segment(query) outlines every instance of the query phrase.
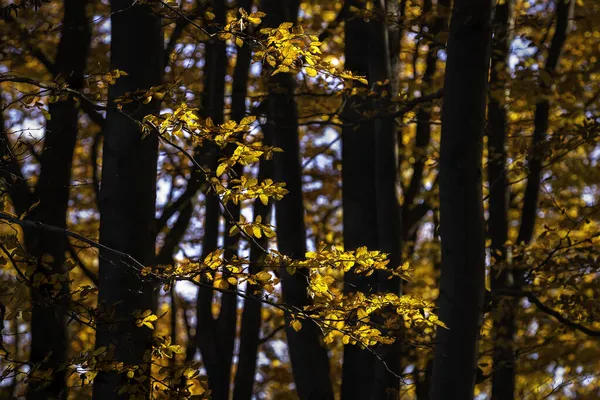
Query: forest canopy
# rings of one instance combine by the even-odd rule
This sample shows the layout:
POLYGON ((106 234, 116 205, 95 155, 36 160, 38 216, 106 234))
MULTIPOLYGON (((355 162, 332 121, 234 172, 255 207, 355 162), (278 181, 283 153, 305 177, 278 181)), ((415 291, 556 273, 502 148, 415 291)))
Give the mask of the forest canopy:
POLYGON ((8 0, 0 3, 0 399, 291 399, 309 400, 600 399, 600 83, 600 2, 591 0, 8 0))

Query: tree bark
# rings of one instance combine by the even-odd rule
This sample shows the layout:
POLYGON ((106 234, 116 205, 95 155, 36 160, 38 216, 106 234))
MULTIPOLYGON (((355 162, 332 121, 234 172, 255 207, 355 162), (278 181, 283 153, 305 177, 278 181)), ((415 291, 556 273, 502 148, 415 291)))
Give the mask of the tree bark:
POLYGON ((491 42, 491 0, 456 0, 452 14, 448 44, 442 119, 442 128, 440 158, 440 226, 442 253, 439 305, 439 317, 449 328, 437 328, 432 388, 432 400, 453 399, 473 399, 478 352, 478 344, 483 308, 485 269, 485 247, 482 193, 482 148, 491 42))
MULTIPOLYGON (((306 232, 302 191, 302 174, 300 154, 297 105, 294 97, 295 85, 295 77, 291 74, 284 73, 268 77, 268 100, 267 123, 272 127, 274 134, 274 145, 282 149, 284 154, 277 153, 273 155, 275 181, 287 183, 288 194, 281 200, 275 203, 278 247, 279 251, 288 256, 296 259, 303 258, 306 252, 306 232)), ((317 325, 305 320, 302 329, 298 332, 288 325, 286 331, 288 346, 296 388, 300 399, 333 399, 333 395, 327 351, 322 342, 317 325)), ((307 280, 305 271, 298 271, 292 275, 283 267, 280 272, 282 282, 283 300, 288 306, 302 308, 311 303, 307 293, 307 280)), ((263 10, 267 15, 264 19, 265 26, 275 27, 284 22, 296 22, 300 3, 294 0, 285 2, 277 0, 263 0, 261 5, 263 10)))
MULTIPOLYGON (((122 112, 115 109, 115 98, 161 84, 163 73, 163 51, 164 43, 160 17, 146 4, 131 5, 130 0, 111 0, 111 68, 126 71, 128 76, 120 77, 109 91, 109 104, 103 148, 103 169, 100 193, 100 243, 106 246, 128 254, 145 265, 153 265, 155 260, 155 214, 158 137, 152 134, 143 139, 139 126, 134 120, 140 121, 147 114, 159 111, 159 103, 155 100, 146 105, 135 102, 123 105, 122 112)), ((96 348, 108 347, 109 359, 140 367, 139 371, 149 373, 148 353, 151 349, 152 331, 145 327, 136 327, 132 313, 137 310, 153 309, 156 286, 141 276, 135 265, 109 252, 101 250, 99 266, 99 307, 106 313, 98 320, 97 329, 96 348)), ((100 372, 95 379, 93 397, 98 400, 121 398, 128 398, 129 394, 116 395, 119 387, 127 381, 126 375, 112 372, 100 372)), ((150 380, 145 380, 141 384, 140 390, 150 392, 150 380)))
MULTIPOLYGON (((260 333, 262 304, 259 300, 245 299, 241 323, 240 336, 239 355, 235 377, 233 397, 234 400, 251 400, 256 372, 257 354, 260 343, 259 337, 260 333)), ((250 256, 250 273, 257 274, 263 269, 261 264, 264 258, 263 250, 253 245, 250 256)), ((255 219, 260 216, 263 221, 269 221, 272 204, 265 205, 260 201, 255 201, 253 214, 255 219)), ((273 176, 273 162, 261 159, 259 167, 258 179, 260 181, 273 176)), ((262 292, 260 285, 252 285, 248 284, 246 291, 249 295, 261 296, 262 292)), ((268 239, 264 236, 257 240, 263 249, 268 247, 268 239)), ((265 144, 270 145, 268 137, 273 135, 265 132, 265 144)))
MULTIPOLYGON (((511 40, 513 4, 512 0, 507 0, 502 4, 496 5, 493 27, 494 33, 492 44, 492 58, 490 78, 490 94, 488 112, 488 166, 489 200, 488 236, 491 240, 491 291, 509 288, 513 275, 506 264, 507 257, 506 246, 508 234, 509 192, 506 167, 507 157, 506 144, 507 128, 506 109, 503 100, 509 75, 508 63, 509 59, 509 49, 511 40)), ((492 311, 494 348, 493 353, 492 398, 496 400, 513 400, 515 387, 515 366, 514 339, 515 331, 514 312, 519 302, 514 298, 504 298, 497 303, 492 311)))
MULTIPOLYGON (((343 236, 345 249, 352 250, 362 246, 372 249, 378 248, 377 215, 376 185, 374 179, 376 173, 374 125, 372 121, 359 124, 356 128, 342 128, 342 195, 343 217, 343 236)), ((370 399, 374 392, 376 358, 373 353, 356 345, 345 345, 344 350, 344 361, 342 371, 342 383, 341 392, 343 400, 358 399, 370 399)), ((345 21, 345 68, 357 75, 369 77, 369 60, 371 56, 371 31, 368 23, 361 18, 352 15, 345 21)), ((344 277, 344 291, 348 293, 359 291, 367 293, 377 289, 376 277, 360 277, 352 273, 346 273, 344 277)), ((343 114, 344 121, 350 123, 363 119, 360 110, 368 106, 366 96, 356 95, 349 98, 343 114)), ((363 8, 366 4, 359 0, 349 0, 349 7, 363 8)))
MULTIPOLYGON (((32 303, 31 342, 30 361, 43 370, 50 368, 54 370, 50 382, 36 381, 34 372, 29 382, 28 399, 65 399, 68 395, 65 382, 68 341, 66 321, 69 299, 69 288, 68 273, 64 263, 68 240, 65 236, 27 228, 24 232, 25 247, 29 255, 36 258, 37 267, 32 277, 33 285, 31 289, 32 303), (55 292, 48 280, 56 279, 61 288, 55 292), (41 256, 52 255, 53 260, 44 263, 41 256)), ((72 160, 78 133, 78 108, 72 96, 68 96, 49 106, 50 118, 47 123, 43 151, 40 163, 40 176, 32 196, 24 182, 9 191, 17 211, 25 212, 36 200, 40 204, 28 214, 27 219, 63 228, 67 226, 66 217, 68 205, 72 160)), ((71 89, 78 90, 83 87, 83 76, 88 56, 91 37, 91 26, 86 11, 87 1, 65 0, 64 5, 63 25, 53 70, 55 80, 66 82, 71 89)), ((17 160, 12 158, 11 172, 22 179, 17 160)))
MULTIPOLYGON (((492 377, 492 399, 497 400, 511 400, 515 398, 516 365, 515 348, 516 325, 518 300, 513 298, 499 298, 494 320, 494 371, 492 377)), ((489 171, 490 189, 490 223, 489 230, 492 241, 492 251, 503 261, 506 256, 504 246, 507 236, 504 226, 508 225, 508 191, 501 188, 506 185, 506 174, 503 160, 507 157, 504 149, 505 123, 505 114, 496 112, 493 101, 490 105, 490 146, 500 158, 490 161, 489 171)), ((536 104, 534 119, 534 132, 528 162, 528 173, 517 245, 527 245, 532 241, 535 228, 542 171, 542 164, 545 154, 544 144, 548 130, 550 103, 547 98, 536 104)), ((544 69, 552 78, 555 74, 569 29, 575 2, 571 1, 557 1, 556 10, 556 28, 549 49, 544 69)), ((525 284, 522 270, 518 269, 521 257, 517 256, 515 262, 517 268, 505 269, 492 275, 492 290, 499 290, 511 286, 515 289, 520 289, 525 284)), ((502 14, 510 4, 509 0, 502 6, 497 7, 496 18, 510 18, 502 14)), ((547 93, 550 89, 541 81, 541 89, 547 93)), ((499 49, 508 52, 509 41, 505 44, 499 43, 498 46, 506 46, 505 50, 499 49)), ((496 70, 492 68, 491 82, 495 79, 496 70)))
MULTIPOLYGON (((229 398, 233 352, 236 326, 237 298, 235 294, 229 293, 223 294, 221 298, 221 307, 218 317, 214 318, 212 312, 213 290, 205 287, 200 287, 198 292, 197 307, 198 324, 196 330, 196 343, 200 351, 209 379, 209 383, 214 399, 219 400, 225 400, 229 398)), ((206 54, 206 61, 204 71, 204 91, 202 99, 202 112, 204 116, 211 118, 216 125, 224 122, 225 90, 225 78, 227 67, 227 56, 225 50, 225 42, 214 36, 207 41, 206 54)), ((220 207, 217 196, 210 190, 205 193, 205 208, 204 235, 202 254, 203 259, 217 249, 219 230, 220 207)), ((209 169, 214 171, 217 165, 218 149, 216 145, 205 143, 201 151, 202 163, 209 169)), ((226 15, 226 5, 224 0, 218 0, 211 3, 215 17, 214 22, 220 26, 225 25, 226 15)), ((227 257, 231 254, 229 250, 227 257)))
MULTIPOLYGON (((528 244, 532 239, 534 232, 541 179, 542 167, 542 161, 544 157, 544 143, 547 135, 550 104, 548 98, 537 103, 534 118, 534 133, 528 161, 528 175, 520 226, 517 244, 528 244)), ((548 53, 544 70, 552 77, 555 73, 562 50, 569 30, 574 8, 575 0, 562 1, 556 0, 556 25, 555 30, 548 53)), ((550 90, 541 82, 541 88, 545 91, 550 90)))
MULTIPOLYGON (((396 126, 394 118, 377 118, 374 122, 375 169, 374 174, 377 221, 378 250, 389 254, 390 267, 394 268, 400 265, 402 256, 401 223, 400 205, 397 196, 397 181, 396 126)), ((376 109, 392 111, 393 81, 398 72, 392 70, 392 59, 395 59, 390 52, 389 33, 386 21, 378 18, 370 22, 371 38, 369 64, 369 75, 372 79, 373 90, 379 95, 375 103, 376 109)), ((380 348, 384 362, 376 362, 374 389, 371 395, 378 399, 390 399, 398 397, 400 381, 396 375, 401 374, 401 338, 399 334, 395 343, 380 348)), ((381 270, 378 274, 378 292, 401 294, 400 278, 395 277, 388 279, 389 273, 381 270)), ((379 0, 375 4, 375 11, 381 15, 387 15, 389 1, 379 0)))

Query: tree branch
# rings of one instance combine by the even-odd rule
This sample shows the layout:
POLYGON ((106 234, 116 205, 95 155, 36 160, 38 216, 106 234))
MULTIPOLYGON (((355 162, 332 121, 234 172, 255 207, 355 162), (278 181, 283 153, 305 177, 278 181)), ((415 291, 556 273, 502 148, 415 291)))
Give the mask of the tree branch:
POLYGON ((562 315, 560 311, 556 310, 551 307, 544 304, 533 292, 527 291, 519 291, 517 292, 509 290, 499 290, 494 293, 497 295, 503 295, 520 298, 521 297, 526 298, 528 301, 536 306, 538 310, 553 317, 562 324, 574 330, 579 331, 589 336, 600 337, 600 331, 586 326, 572 320, 562 315))

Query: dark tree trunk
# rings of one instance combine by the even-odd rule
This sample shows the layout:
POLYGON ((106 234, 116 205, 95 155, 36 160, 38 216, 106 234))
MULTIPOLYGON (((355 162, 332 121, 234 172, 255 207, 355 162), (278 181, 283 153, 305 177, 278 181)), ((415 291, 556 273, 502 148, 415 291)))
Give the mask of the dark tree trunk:
MULTIPOLYGON (((198 292, 197 307, 198 324, 196 330, 196 344, 200 351, 209 379, 209 386, 215 400, 225 400, 229 398, 231 370, 236 323, 236 294, 226 293, 221 296, 221 308, 218 317, 214 318, 212 312, 213 290, 207 287, 200 287, 198 292)), ((227 58, 225 50, 225 42, 214 36, 208 40, 206 47, 206 61, 204 71, 204 91, 202 99, 202 115, 211 118, 216 125, 224 122, 224 112, 225 78, 227 67, 227 58)), ((217 196, 209 189, 205 194, 204 234, 202 256, 204 258, 217 249, 219 229, 220 207, 217 196)), ((205 143, 200 151, 202 164, 212 171, 216 170, 218 154, 217 145, 205 143)), ((226 13, 225 0, 218 0, 211 3, 215 17, 214 22, 220 26, 225 25, 226 13)))
MULTIPOLYGON (((520 227, 517 244, 528 244, 532 239, 535 225, 542 169, 542 161, 545 154, 544 143, 546 139, 550 106, 549 101, 546 99, 539 102, 536 106, 534 121, 534 133, 528 163, 529 174, 528 175, 520 227)), ((556 27, 548 53, 544 70, 552 77, 555 73, 562 50, 569 30, 575 2, 571 0, 564 1, 556 0, 556 27)), ((542 82, 540 87, 545 91, 550 90, 542 82)))
MULTIPOLYGON (((135 102, 123 105, 122 113, 114 108, 115 98, 161 84, 163 72, 163 35, 160 17, 152 10, 150 5, 133 5, 127 0, 111 0, 111 68, 125 71, 129 75, 118 79, 109 92, 109 104, 103 148, 103 169, 100 193, 100 242, 105 246, 128 254, 144 265, 153 265, 155 260, 155 213, 158 137, 152 134, 143 139, 139 126, 135 120, 140 121, 146 114, 158 112, 160 103, 153 101, 146 105, 135 102)), ((126 365, 139 365, 141 372, 148 372, 149 366, 147 355, 151 348, 152 330, 145 327, 136 327, 132 313, 137 310, 153 309, 156 286, 139 274, 139 267, 111 252, 102 250, 100 254, 99 275, 99 307, 106 313, 98 320, 96 348, 109 347, 109 359, 122 362, 126 365)), ((98 400, 121 398, 128 398, 129 394, 117 395, 118 388, 127 380, 124 375, 111 372, 100 372, 95 380, 93 395, 98 400)), ((141 384, 144 390, 150 391, 150 383, 148 379, 141 384)))
MULTIPOLYGON (((429 144, 431 136, 431 105, 423 104, 417 111, 417 120, 415 144, 413 171, 410 183, 404 194, 404 201, 402 209, 403 235, 404 241, 415 232, 418 226, 418 222, 423 213, 416 202, 423 186, 422 180, 425 169, 425 164, 427 160, 427 147, 429 144)), ((437 54, 440 49, 440 45, 433 41, 429 43, 428 51, 426 57, 426 66, 422 80, 422 84, 424 91, 433 92, 433 80, 437 71, 437 66, 438 58, 437 54)), ((428 33, 433 37, 437 37, 438 34, 447 27, 447 10, 449 10, 449 0, 439 0, 437 6, 437 15, 433 22, 428 28, 428 33)), ((425 0, 423 12, 426 15, 432 12, 432 4, 431 0, 425 0)))
MULTIPOLYGON (((403 238, 410 241, 411 247, 415 245, 418 226, 418 222, 424 214, 424 205, 416 202, 422 190, 427 152, 431 137, 431 106, 426 104, 419 107, 417 111, 417 118, 413 172, 409 185, 404 195, 404 201, 402 209, 403 233, 403 238)), ((424 90, 430 92, 434 90, 434 78, 437 71, 438 53, 440 46, 438 42, 431 41, 428 46, 428 51, 426 57, 426 67, 422 79, 424 90)), ((434 38, 447 27, 450 4, 450 0, 438 0, 436 17, 428 28, 428 33, 434 38)), ((430 388, 433 369, 433 357, 429 357, 423 374, 417 374, 415 378, 417 382, 416 396, 418 400, 428 400, 430 396, 430 388)), ((425 0, 423 13, 426 15, 434 10, 431 0, 425 0)), ((436 263, 437 268, 434 267, 435 272, 439 272, 439 263, 436 263)))
MULTIPOLYGON (((258 296, 256 300, 250 299, 245 299, 241 322, 239 354, 234 384, 233 400, 251 400, 256 372, 257 355, 260 342, 261 313, 262 305, 258 298, 263 293, 260 285, 248 285, 246 292, 250 295, 258 296)), ((250 256, 250 273, 254 274, 258 273, 263 269, 261 265, 264 258, 263 250, 253 245, 250 256)), ((253 214, 255 219, 260 216, 263 221, 269 221, 271 204, 265 205, 260 201, 255 201, 253 214)), ((263 159, 260 161, 258 177, 259 181, 273 176, 273 163, 263 159)), ((268 239, 264 236, 256 241, 263 249, 268 247, 268 239)), ((265 144, 270 145, 268 136, 273 135, 266 132, 269 128, 265 127, 265 144)))
MULTIPOLYGON (((507 128, 506 111, 503 99, 505 95, 506 81, 509 76, 508 64, 513 8, 513 0, 508 0, 496 6, 493 26, 494 36, 492 43, 492 60, 490 78, 490 94, 488 112, 488 165, 489 203, 488 236, 491 240, 490 250, 492 259, 491 274, 491 286, 493 291, 509 288, 512 275, 506 264, 506 250, 505 246, 508 236, 509 191, 507 180, 506 163, 507 159, 506 144, 507 128)), ((502 298, 495 306, 493 313, 493 340, 494 344, 492 382, 492 398, 496 400, 513 400, 515 387, 514 320, 514 311, 519 303, 515 298, 502 298)))
MULTIPOLYGON (((397 196, 397 183, 396 126, 394 117, 379 118, 374 121, 375 149, 375 166, 374 177, 377 221, 378 250, 390 254, 390 267, 394 268, 400 265, 402 254, 400 208, 397 196)), ((397 75, 397 71, 391 71, 392 67, 390 49, 388 27, 384 21, 378 18, 370 22, 371 38, 369 61, 369 75, 372 80, 373 89, 379 94, 375 107, 386 112, 393 112, 391 99, 393 94, 392 78, 397 75)), ((401 374, 401 337, 398 335, 396 342, 378 349, 382 356, 384 362, 376 362, 374 389, 371 396, 378 399, 390 399, 398 397, 400 383, 397 375, 401 374)), ((378 291, 400 294, 401 290, 399 277, 388 279, 389 274, 381 271, 378 275, 378 291)), ((389 1, 377 0, 375 7, 376 12, 386 16, 389 1)))
MULTIPOLYGON (((347 250, 353 250, 362 246, 372 249, 378 248, 377 215, 376 187, 374 178, 376 174, 374 124, 369 121, 356 127, 342 128, 342 184, 343 230, 344 245, 347 250)), ((343 400, 360 399, 370 399, 374 392, 375 370, 376 358, 373 353, 356 345, 345 345, 344 350, 344 362, 342 372, 342 386, 341 391, 343 400)), ((368 77, 371 41, 371 31, 368 23, 359 17, 351 16, 345 23, 345 68, 357 75, 368 77)), ((346 293, 361 291, 366 293, 377 289, 376 277, 363 278, 351 273, 346 273, 344 279, 344 289, 346 293)), ((349 98, 343 116, 347 124, 364 118, 359 112, 365 109, 367 100, 365 96, 357 95, 349 98)), ((358 0, 351 0, 348 7, 362 8, 366 4, 358 0)))
MULTIPOLYGON (((241 322, 240 333, 239 353, 234 383, 233 400, 251 400, 256 372, 256 367, 261 321, 261 314, 262 304, 258 299, 254 300, 245 299, 241 322)), ((246 104, 247 88, 251 58, 251 52, 249 44, 245 43, 238 51, 232 86, 232 119, 239 122, 246 113, 246 104)), ((264 255, 262 249, 252 246, 250 257, 250 273, 256 274, 262 270, 261 264, 264 255)), ((253 215, 255 220, 259 215, 263 222, 269 221, 272 204, 265 205, 260 201, 255 201, 253 207, 253 215)), ((262 159, 259 164, 258 181, 273 177, 273 163, 262 159)), ((249 295, 261 296, 262 291, 259 285, 248 285, 246 290, 249 295)), ((238 6, 249 11, 253 4, 251 0, 238 1, 238 6)), ((266 145, 272 144, 272 134, 264 130, 264 141, 266 145)), ((268 248, 268 238, 264 237, 256 239, 262 248, 268 248)), ((239 207, 236 212, 239 216, 239 207)))
MULTIPOLYGON (((306 251, 306 232, 302 191, 302 174, 299 142, 297 105, 294 97, 295 85, 295 76, 286 73, 268 77, 268 122, 274 133, 274 145, 282 149, 285 153, 273 155, 275 182, 286 182, 289 192, 282 200, 275 202, 278 248, 283 254, 296 259, 303 258, 306 251)), ((320 332, 316 325, 305 320, 302 329, 298 332, 288 325, 286 331, 288 346, 296 388, 300 399, 333 399, 333 395, 327 351, 322 342, 320 332)), ((307 293, 307 271, 298 271, 292 275, 282 268, 280 274, 282 281, 283 300, 288 306, 302 308, 311 303, 307 293)), ((261 5, 263 10, 267 15, 264 20, 266 26, 275 27, 284 22, 296 22, 299 6, 298 1, 263 0, 261 5)))
MULTIPOLYGON (((65 254, 68 244, 67 238, 61 235, 30 229, 24 231, 25 246, 28 254, 36 258, 38 266, 33 274, 32 301, 31 341, 30 363, 39 363, 40 369, 55 369, 50 382, 37 382, 33 377, 29 382, 28 399, 62 399, 67 397, 65 366, 69 346, 66 321, 69 299, 69 279, 65 264, 65 254), (60 290, 54 291, 51 284, 36 284, 36 279, 52 277, 57 278, 61 286, 60 290), (52 255, 53 261, 44 263, 41 258, 45 255, 52 255), (48 361, 41 362, 50 354, 48 361)), ((47 123, 43 151, 40 163, 40 176, 31 200, 40 202, 31 212, 26 218, 66 229, 66 223, 73 153, 77 139, 78 109, 73 98, 69 96, 49 106, 50 118, 47 123)), ((53 71, 55 79, 66 82, 71 89, 80 90, 83 85, 83 76, 88 56, 91 37, 91 28, 86 11, 87 1, 66 0, 64 4, 63 26, 53 71)), ((30 204, 24 204, 26 187, 22 187, 22 199, 14 198, 16 210, 29 208, 30 204)))
MULTIPOLYGON (((504 244, 508 233, 503 231, 508 223, 508 193, 503 187, 506 183, 504 139, 505 135, 504 110, 496 111, 493 101, 490 105, 490 154, 492 146, 498 158, 491 159, 489 168, 490 194, 490 223, 489 230, 492 241, 492 252, 497 254, 497 258, 505 260, 504 244)), ((515 349, 516 322, 518 306, 518 300, 500 297, 494 317, 494 372, 492 376, 492 400, 513 400, 515 395, 516 366, 515 349)), ((532 241, 535 227, 542 172, 542 164, 545 154, 544 143, 547 135, 550 105, 549 100, 545 99, 537 103, 534 118, 534 132, 528 160, 528 173, 517 245, 527 245, 532 241)), ((544 69, 551 77, 555 75, 559 60, 569 30, 575 1, 557 1, 556 10, 556 27, 549 49, 544 69)), ((497 291, 506 288, 520 289, 524 283, 523 273, 519 266, 521 257, 518 255, 515 260, 516 268, 492 274, 492 289, 497 291)), ((507 0, 506 5, 499 6, 496 12, 497 18, 510 18, 510 14, 503 16, 504 12, 511 13, 505 8, 510 4, 507 0)), ((541 82, 541 89, 546 92, 550 89, 541 82)), ((492 68, 492 82, 496 79, 495 70, 492 68)), ((504 46, 507 53, 509 42, 497 46, 504 46)))
POLYGON ((483 309, 485 268, 485 248, 482 194, 482 146, 485 117, 491 38, 491 0, 456 0, 452 14, 447 52, 445 91, 442 113, 442 128, 440 158, 440 227, 442 251, 442 260, 438 314, 441 320, 448 325, 449 329, 437 328, 432 388, 432 400, 452 399, 473 399, 478 352, 478 343, 483 309))

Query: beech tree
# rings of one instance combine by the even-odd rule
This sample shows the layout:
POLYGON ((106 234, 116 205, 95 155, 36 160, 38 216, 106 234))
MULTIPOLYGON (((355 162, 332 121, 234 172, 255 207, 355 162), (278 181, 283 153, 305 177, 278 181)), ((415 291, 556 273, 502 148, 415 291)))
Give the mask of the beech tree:
POLYGON ((485 123, 486 97, 491 41, 491 1, 456 1, 451 18, 447 50, 440 150, 440 228, 442 261, 438 304, 440 317, 451 329, 441 328, 437 330, 435 355, 431 390, 433 399, 442 399, 451 396, 457 398, 473 398, 477 364, 479 333, 483 317, 485 262, 485 247, 482 184, 482 160, 483 134, 485 123))
MULTIPOLYGON (((99 244, 110 251, 101 249, 99 257, 98 306, 103 313, 98 321, 95 353, 106 355, 105 360, 120 362, 129 367, 135 366, 134 375, 142 376, 150 373, 150 361, 152 332, 146 329, 136 329, 136 319, 145 319, 152 310, 156 287, 153 282, 140 276, 134 264, 152 265, 154 261, 156 178, 158 139, 155 135, 143 136, 138 123, 147 115, 157 110, 158 101, 139 100, 120 105, 122 98, 161 84, 163 71, 163 36, 160 17, 153 13, 148 4, 133 8, 126 0, 111 1, 111 67, 116 71, 128 71, 116 81, 109 91, 108 105, 102 155, 102 181, 99 200, 100 222, 99 244), (123 325, 124 329, 114 329, 115 324, 123 325)), ((113 398, 129 377, 106 369, 96 376, 93 397, 99 399, 113 398)), ((149 392, 150 380, 140 381, 140 393, 149 392)), ((129 395, 121 392, 123 398, 129 395)))

